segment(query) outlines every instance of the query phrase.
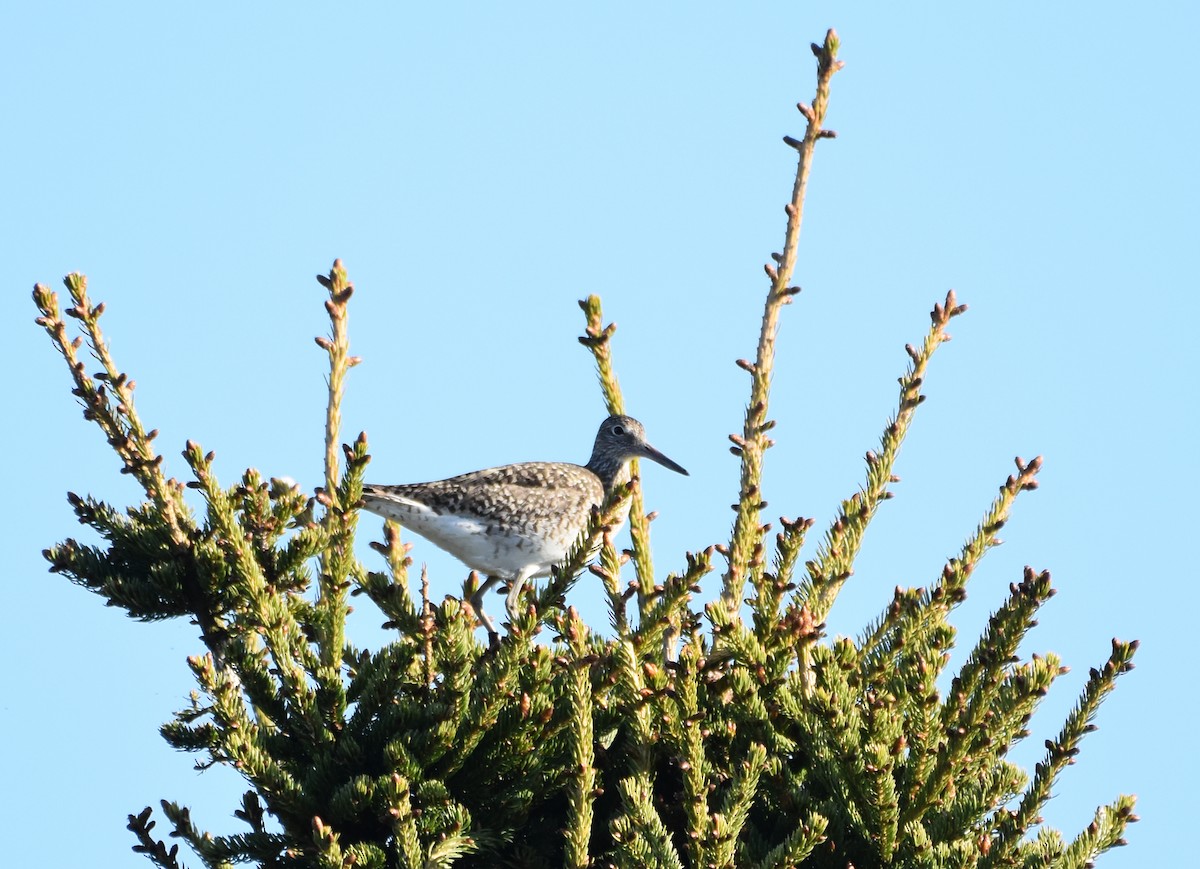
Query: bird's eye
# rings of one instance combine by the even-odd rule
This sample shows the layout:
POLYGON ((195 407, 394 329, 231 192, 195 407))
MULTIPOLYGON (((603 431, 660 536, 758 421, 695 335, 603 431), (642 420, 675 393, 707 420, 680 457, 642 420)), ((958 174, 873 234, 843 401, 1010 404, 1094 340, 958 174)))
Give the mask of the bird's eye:
POLYGON ((625 430, 624 427, 618 424, 612 428, 612 433, 615 435, 620 436, 625 434, 625 430))

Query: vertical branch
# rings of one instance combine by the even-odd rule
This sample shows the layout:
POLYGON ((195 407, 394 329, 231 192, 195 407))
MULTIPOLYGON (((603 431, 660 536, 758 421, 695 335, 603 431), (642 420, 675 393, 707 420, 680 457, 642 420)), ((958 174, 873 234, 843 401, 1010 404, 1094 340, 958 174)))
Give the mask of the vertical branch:
POLYGON ((353 292, 353 285, 349 282, 342 261, 337 259, 328 276, 317 276, 318 282, 329 291, 330 297, 325 304, 331 323, 331 337, 320 336, 315 339, 317 344, 327 351, 330 361, 325 432, 325 490, 330 498, 334 498, 339 481, 338 438, 341 422, 340 405, 344 387, 345 373, 360 360, 349 358, 348 317, 347 303, 353 292))
POLYGON ((566 636, 572 652, 567 679, 571 714, 570 741, 572 752, 569 785, 567 791, 568 809, 564 865, 573 869, 586 869, 590 864, 589 849, 594 810, 596 771, 594 764, 594 734, 590 665, 595 659, 588 646, 588 632, 574 607, 568 610, 566 621, 566 636))
POLYGON ((785 208, 788 217, 783 252, 774 256, 778 266, 765 266, 771 285, 766 299, 755 362, 739 360, 738 364, 752 375, 751 394, 742 434, 731 436, 735 453, 741 456, 740 492, 729 550, 729 567, 723 579, 721 603, 730 619, 736 614, 745 584, 751 572, 761 570, 764 527, 759 522, 759 514, 766 504, 761 497, 763 452, 773 443, 766 435, 775 423, 766 417, 780 311, 800 289, 790 285, 795 266, 805 198, 816 144, 819 139, 834 137, 834 132, 823 129, 832 77, 844 64, 836 59, 839 43, 835 32, 830 29, 822 46, 813 44, 812 49, 818 60, 817 90, 812 106, 799 103, 798 108, 808 121, 803 141, 785 137, 784 141, 798 151, 798 163, 791 200, 785 208))
POLYGON ((599 564, 590 564, 587 570, 600 578, 609 601, 610 621, 617 637, 629 637, 630 629, 626 608, 626 598, 619 585, 620 562, 613 544, 611 532, 604 532, 599 564))
MULTIPOLYGON (((604 396, 609 414, 624 414, 624 404, 618 381, 612 365, 610 339, 616 329, 615 323, 604 326, 600 298, 594 294, 579 303, 587 318, 586 335, 579 337, 580 342, 591 351, 597 367, 597 374, 604 396)), ((635 570, 638 582, 639 616, 644 616, 647 604, 647 594, 654 585, 654 571, 650 543, 649 520, 645 510, 642 492, 639 487, 632 495, 628 517, 635 570)), ((631 472, 634 477, 639 475, 639 464, 635 459, 631 464, 631 472)))
MULTIPOLYGON (((340 488, 340 469, 338 455, 338 439, 341 422, 340 407, 346 373, 362 359, 349 356, 348 317, 348 302, 354 291, 342 262, 338 258, 327 276, 318 276, 317 281, 330 292, 325 306, 331 321, 331 337, 318 336, 315 340, 328 354, 330 362, 325 432, 325 485, 321 499, 326 509, 324 523, 332 539, 320 556, 320 591, 317 607, 318 620, 321 627, 320 656, 325 679, 331 687, 342 656, 345 618, 347 611, 347 585, 343 580, 350 571, 352 556, 353 507, 358 497, 347 498, 340 488)), ((346 449, 347 457, 359 475, 366 460, 365 436, 360 435, 352 450, 346 449)), ((353 472, 348 482, 361 481, 353 472)))
POLYGON ((701 708, 698 691, 700 675, 698 671, 700 653, 696 645, 686 645, 677 674, 675 698, 682 727, 682 743, 678 749, 682 781, 682 808, 686 822, 686 849, 692 866, 704 866, 710 858, 713 819, 708 804, 710 763, 706 757, 702 724, 704 715, 701 708))
POLYGON ((436 627, 434 609, 429 597, 429 583, 427 565, 422 564, 421 575, 421 627, 423 643, 423 684, 426 689, 430 689, 434 686, 436 669, 434 653, 433 637, 436 627))

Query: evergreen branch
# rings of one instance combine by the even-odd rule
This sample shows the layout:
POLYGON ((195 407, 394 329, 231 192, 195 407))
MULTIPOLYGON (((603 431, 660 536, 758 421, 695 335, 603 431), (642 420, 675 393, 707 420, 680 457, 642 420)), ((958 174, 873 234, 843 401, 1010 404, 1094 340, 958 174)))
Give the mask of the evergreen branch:
POLYGON ((754 632, 750 630, 739 620, 726 622, 727 612, 716 601, 705 606, 713 625, 713 649, 710 659, 714 661, 734 660, 754 671, 764 671, 769 662, 768 652, 758 640, 754 632))
POLYGON ((708 783, 706 774, 710 767, 705 751, 703 731, 705 713, 701 711, 699 699, 699 650, 689 643, 685 648, 677 667, 676 690, 677 717, 681 726, 680 764, 683 780, 683 809, 686 821, 686 834, 685 845, 690 865, 696 867, 705 865, 709 856, 711 832, 708 799, 708 783))
POLYGON ((209 710, 222 736, 222 754, 214 759, 234 765, 259 791, 266 796, 273 812, 282 819, 301 819, 310 817, 309 801, 300 783, 285 768, 264 736, 263 730, 248 714, 240 692, 239 684, 227 669, 217 670, 211 655, 188 657, 188 663, 201 686, 214 700, 209 710))
POLYGON ((205 865, 217 869, 224 869, 234 862, 244 862, 248 860, 259 860, 261 865, 273 865, 286 849, 287 837, 280 834, 270 834, 261 829, 249 835, 242 834, 224 837, 214 837, 199 830, 191 820, 190 810, 173 802, 161 800, 162 811, 173 824, 172 836, 183 839, 203 861, 205 865))
POLYGON ((186 865, 178 862, 177 857, 179 848, 177 843, 168 849, 164 841, 155 838, 150 834, 157 822, 150 820, 152 809, 147 806, 139 815, 129 814, 127 828, 133 832, 140 843, 131 849, 136 853, 144 854, 156 865, 164 869, 186 869, 186 865))
MULTIPOLYGON (((1056 678, 1066 672, 1057 656, 1051 654, 1044 657, 1035 656, 1029 663, 1014 668, 996 688, 990 706, 972 710, 968 724, 950 729, 944 736, 930 780, 935 784, 922 787, 911 805, 906 807, 906 817, 912 818, 914 824, 924 821, 931 832, 947 831, 946 818, 956 816, 968 818, 967 829, 984 831, 988 814, 1012 799, 1016 792, 1013 785, 1023 782, 1023 774, 1017 775, 1002 758, 1011 747, 1028 735, 1027 725, 1038 704, 1047 693, 1056 678), (984 801, 985 788, 993 794, 993 801, 984 801)), ((962 836, 960 828, 952 831, 949 835, 962 836)))
POLYGON ((242 807, 234 811, 234 816, 248 824, 254 833, 266 833, 265 818, 265 813, 257 794, 253 790, 243 793, 242 807))
POLYGON ((794 589, 792 576, 808 531, 814 523, 813 519, 798 518, 794 521, 781 517, 780 522, 784 529, 776 535, 776 547, 772 573, 764 573, 752 601, 754 630, 759 641, 765 645, 773 645, 773 641, 781 638, 785 635, 778 630, 783 594, 794 589))
POLYGON ((619 584, 620 561, 610 532, 605 532, 599 554, 600 563, 588 565, 588 571, 600 578, 608 599, 610 623, 616 636, 626 638, 631 634, 626 607, 627 599, 619 584))
MULTIPOLYGON (((473 674, 455 667, 455 672, 461 672, 465 678, 472 676, 467 692, 460 696, 461 702, 455 707, 459 713, 453 724, 454 730, 445 734, 445 758, 434 755, 440 762, 435 768, 439 777, 447 779, 470 762, 477 748, 484 738, 491 734, 503 712, 510 706, 510 700, 522 667, 530 665, 528 644, 502 643, 495 656, 489 659, 473 674)), ((444 673, 447 661, 462 660, 469 662, 462 647, 471 635, 466 631, 459 631, 455 654, 435 653, 444 673)))
POLYGON ((390 781, 389 805, 387 813, 391 819, 393 836, 401 859, 399 864, 407 869, 421 869, 425 863, 419 839, 416 821, 412 805, 409 781, 399 774, 392 774, 390 781))
POLYGON ((644 773, 637 773, 622 780, 618 786, 623 812, 612 824, 611 833, 617 848, 618 865, 638 869, 684 869, 667 828, 654 805, 650 777, 644 773))
POLYGON ((61 318, 57 294, 40 284, 34 287, 33 298, 42 315, 35 321, 46 329, 52 341, 67 362, 76 385, 73 392, 84 406, 84 417, 97 423, 123 462, 122 472, 134 476, 156 508, 154 515, 161 518, 177 548, 184 549, 195 526, 183 499, 182 487, 174 480, 167 480, 161 470, 163 457, 150 446, 158 431, 146 431, 135 409, 133 395, 136 383, 116 366, 99 325, 105 306, 103 302, 92 306, 87 294, 87 279, 83 274, 72 273, 63 280, 75 304, 65 312, 83 324, 90 350, 103 369, 92 378, 86 374, 84 364, 78 360, 76 351, 83 345, 82 337, 68 341, 64 322, 61 318), (109 398, 110 389, 116 401, 115 406, 109 398))
POLYGON ((441 839, 430 846, 428 853, 428 859, 424 865, 425 869, 449 869, 459 858, 476 851, 476 842, 469 836, 458 834, 441 839))
POLYGON ((818 845, 825 841, 825 834, 828 824, 827 818, 815 813, 809 813, 805 820, 789 833, 783 841, 749 869, 797 869, 809 856, 818 845))
POLYGON ((421 573, 421 598, 422 604, 421 611, 420 626, 423 643, 423 684, 427 689, 433 687, 436 663, 434 655, 433 637, 436 620, 434 614, 434 609, 429 597, 429 584, 427 567, 423 562, 421 573))
MULTIPOLYGON (((903 824, 918 820, 946 788, 968 756, 979 728, 989 734, 999 721, 996 706, 1007 670, 1025 633, 1035 624, 1034 617, 1040 606, 1054 594, 1048 572, 1037 573, 1027 566, 1022 583, 1010 585, 1010 595, 1002 607, 991 616, 984 632, 959 674, 953 681, 946 700, 940 709, 933 707, 921 726, 908 728, 908 761, 902 786, 908 795, 903 813, 903 824)), ((991 753, 1007 746, 1007 740, 1001 745, 992 745, 991 753)))
MULTIPOLYGON (((309 648, 301 626, 282 595, 270 588, 254 549, 237 520, 233 498, 218 483, 212 471, 213 453, 204 454, 198 444, 189 440, 183 455, 196 476, 196 487, 200 489, 208 505, 208 519, 231 563, 228 593, 245 603, 245 614, 256 628, 262 631, 286 693, 296 710, 308 716, 313 733, 321 728, 316 717, 304 664, 310 672, 316 669, 317 661, 309 648)), ((213 650, 218 666, 224 666, 225 651, 213 650)))
POLYGON ((965 837, 974 836, 975 841, 970 851, 977 856, 979 851, 978 841, 990 841, 990 833, 983 829, 988 816, 999 807, 1013 802, 1025 787, 1028 778, 1022 769, 1014 763, 1001 757, 1014 741, 1003 734, 993 738, 991 734, 981 734, 977 741, 980 757, 967 766, 954 784, 954 790, 936 810, 927 812, 920 822, 911 824, 905 830, 925 830, 930 840, 942 844, 962 841, 965 837))
POLYGON ((759 743, 750 743, 734 774, 721 801, 720 811, 713 817, 712 834, 715 844, 713 865, 720 867, 734 867, 739 842, 758 791, 759 782, 767 757, 766 748, 759 743))
POLYGON ((384 556, 388 567, 388 575, 376 572, 363 571, 352 574, 357 586, 351 594, 355 595, 365 593, 388 618, 383 627, 398 629, 403 636, 414 637, 423 636, 422 615, 418 613, 408 586, 408 569, 413 561, 408 555, 412 547, 411 543, 402 542, 400 538, 401 526, 390 519, 384 523, 384 543, 372 541, 370 547, 384 556))
POLYGON ((1016 499, 1021 492, 1036 489, 1038 484, 1035 478, 1043 463, 1039 456, 1028 462, 1018 457, 1014 460, 1019 473, 1009 476, 974 533, 964 544, 958 556, 947 563, 935 584, 930 588, 922 591, 919 597, 900 606, 900 593, 897 589, 897 599, 879 621, 879 627, 861 638, 859 647, 864 677, 885 668, 896 649, 907 646, 901 639, 904 634, 913 635, 926 633, 936 625, 943 624, 950 611, 966 597, 966 586, 979 562, 989 550, 1001 544, 998 534, 1007 522, 1016 499), (889 617, 895 611, 900 618, 889 617))
POLYGON ((418 827, 427 843, 425 868, 432 869, 450 866, 461 857, 476 850, 478 846, 477 839, 463 832, 471 827, 471 815, 463 806, 453 799, 443 783, 426 780, 419 786, 417 798, 422 810, 418 820, 418 827))
POLYGON ((340 692, 336 670, 342 658, 348 589, 343 579, 349 574, 356 512, 354 508, 361 496, 361 475, 367 460, 365 435, 360 434, 355 443, 352 458, 349 450, 348 487, 341 487, 337 449, 341 419, 340 408, 346 373, 362 359, 349 356, 348 317, 348 302, 354 291, 342 263, 338 258, 327 276, 318 276, 317 281, 330 293, 325 305, 331 321, 331 338, 320 336, 314 340, 328 353, 330 364, 325 432, 325 486, 318 498, 327 507, 323 523, 334 541, 320 555, 318 613, 318 646, 322 671, 318 678, 326 692, 336 697, 340 692))
POLYGON ((742 435, 732 437, 735 453, 741 456, 739 498, 729 547, 730 563, 722 582, 721 603, 732 616, 739 610, 744 584, 761 566, 762 541, 765 526, 760 525, 759 516, 766 503, 761 497, 763 453, 773 442, 765 435, 775 424, 766 417, 780 312, 800 289, 790 285, 796 262, 806 192, 817 140, 836 134, 823 128, 832 77, 844 64, 836 59, 839 43, 836 33, 830 29, 822 46, 812 45, 818 64, 816 95, 811 108, 801 103, 798 107, 808 122, 802 142, 786 137, 784 141, 798 151, 798 163, 791 199, 786 208, 788 218, 782 255, 776 255, 777 266, 766 265, 770 286, 765 303, 755 361, 737 363, 751 374, 752 384, 742 435))
POLYGON ((343 445, 346 464, 346 473, 331 504, 327 504, 326 527, 330 533, 330 539, 320 558, 319 598, 313 606, 313 617, 310 622, 315 631, 320 665, 309 670, 317 684, 317 692, 324 718, 336 727, 342 722, 346 710, 345 689, 341 666, 346 646, 345 625, 349 613, 348 594, 352 580, 365 572, 353 554, 354 537, 357 523, 357 510, 340 505, 356 505, 361 501, 363 478, 369 458, 365 434, 360 432, 353 445, 343 445))
POLYGON ((895 480, 892 473, 895 461, 916 409, 926 398, 920 392, 928 363, 937 347, 951 338, 945 330, 950 320, 967 310, 965 305, 958 305, 954 291, 949 291, 943 304, 935 304, 931 316, 932 325, 921 348, 906 345, 911 362, 904 376, 900 378, 900 398, 897 412, 884 430, 879 454, 867 453, 867 486, 842 503, 839 513, 818 550, 816 559, 807 563, 808 576, 795 593, 797 601, 808 605, 816 622, 824 622, 841 587, 850 576, 867 526, 879 505, 892 496, 886 486, 895 480))
POLYGON ((793 722, 797 730, 793 740, 804 749, 806 769, 810 777, 832 796, 827 803, 817 808, 837 827, 865 831, 869 829, 863 809, 870 801, 863 749, 864 725, 857 692, 849 682, 854 651, 849 639, 841 639, 832 646, 815 644, 811 649, 812 664, 809 672, 792 671, 772 697, 785 719, 793 722))
POLYGON ((651 722, 650 711, 645 701, 653 692, 645 684, 636 649, 632 642, 625 640, 616 640, 612 648, 612 671, 616 678, 615 688, 620 699, 626 704, 627 710, 626 722, 631 726, 634 745, 632 761, 635 772, 648 774, 652 766, 649 750, 655 738, 651 722))
MULTIPOLYGON (((1065 767, 1074 763, 1079 750, 1078 745, 1084 735, 1097 729, 1091 722, 1104 698, 1115 688, 1115 679, 1133 669, 1132 659, 1139 645, 1137 641, 1125 642, 1113 639, 1111 655, 1102 669, 1092 669, 1080 697, 1056 739, 1046 741, 1047 756, 1035 766, 1034 776, 1015 812, 1001 810, 993 819, 992 826, 997 832, 999 840, 993 848, 986 866, 999 865, 1032 826, 1040 822, 1040 812, 1050 797, 1054 782, 1065 767)), ((1118 826, 1114 818, 1112 829, 1124 828, 1123 821, 1118 826)))
POLYGON ((864 747, 864 769, 868 778, 868 805, 872 838, 884 865, 893 860, 898 844, 900 824, 900 800, 894 772, 903 741, 903 718, 896 713, 894 705, 882 703, 879 698, 870 696, 866 699, 873 714, 868 718, 870 735, 864 747))
POLYGON ((1010 595, 1002 607, 991 616, 984 633, 956 677, 952 680, 947 699, 941 710, 941 725, 948 728, 964 722, 969 708, 984 708, 988 706, 1007 665, 1013 660, 1020 642, 1027 631, 1037 624, 1034 618, 1038 609, 1055 594, 1049 571, 1037 572, 1026 566, 1021 584, 1010 585, 1010 595))
POLYGON ((479 648, 474 638, 474 623, 458 600, 447 598, 440 607, 435 608, 435 628, 431 637, 441 676, 440 689, 436 694, 441 710, 436 726, 429 736, 430 741, 422 748, 427 769, 441 763, 443 778, 467 760, 479 737, 478 716, 471 716, 472 694, 478 690, 478 680, 472 671, 479 654, 479 648), (477 734, 469 740, 462 731, 464 727, 477 734))
POLYGON ((1082 869, 1093 866, 1095 858, 1112 848, 1127 845, 1123 835, 1128 824, 1140 819, 1132 812, 1137 798, 1129 795, 1123 795, 1111 804, 1098 808, 1092 821, 1087 828, 1078 835, 1057 859, 1050 864, 1051 869, 1082 869))
MULTIPOLYGON (((182 567, 173 561, 163 563, 131 550, 127 543, 145 539, 145 534, 138 535, 139 527, 133 527, 129 540, 120 539, 105 551, 93 546, 84 545, 71 538, 43 551, 43 555, 50 564, 50 573, 63 573, 74 583, 105 597, 110 604, 124 608, 131 617, 149 621, 189 614, 192 610, 182 591, 187 580, 182 567)), ((70 492, 69 497, 74 503, 78 496, 70 492)))
POLYGON ((337 448, 341 422, 340 405, 344 389, 344 378, 349 369, 361 362, 360 357, 349 357, 348 316, 348 302, 354 291, 341 260, 336 259, 328 275, 318 275, 317 280, 329 293, 330 297, 324 305, 330 317, 332 337, 319 336, 314 341, 327 352, 330 360, 330 373, 328 379, 328 396, 326 412, 324 469, 325 473, 325 490, 331 497, 338 487, 340 474, 337 448))
POLYGON ((312 841, 315 846, 316 866, 320 869, 347 869, 352 864, 343 853, 340 843, 340 835, 334 831, 332 827, 324 823, 319 816, 313 816, 312 821, 312 841))
POLYGON ((714 546, 697 553, 685 553, 687 567, 681 575, 670 574, 661 586, 655 586, 647 595, 648 607, 632 636, 636 648, 644 655, 661 643, 664 648, 663 660, 674 660, 670 647, 680 631, 686 630, 697 617, 686 607, 692 595, 700 591, 699 581, 712 570, 711 559, 714 546))
MULTIPOLYGON (((587 319, 586 334, 578 339, 592 354, 596 364, 598 378, 604 397, 609 415, 625 414, 624 401, 616 374, 613 368, 610 343, 616 328, 615 322, 602 327, 603 317, 599 295, 591 295, 585 300, 580 300, 579 304, 587 319)), ((639 487, 631 493, 628 520, 632 544, 633 558, 638 585, 639 616, 644 616, 646 603, 644 590, 653 586, 655 577, 650 542, 650 516, 646 515, 642 493, 639 487)), ((639 477, 639 462, 635 458, 630 464, 631 477, 639 477)))
POLYGON ((567 676, 571 723, 569 736, 572 752, 567 791, 568 806, 564 865, 573 869, 586 869, 590 864, 589 850, 596 792, 596 770, 595 765, 591 682, 589 676, 590 651, 587 640, 588 632, 573 606, 568 611, 566 619, 566 636, 572 655, 567 676))
POLYGON ((424 685, 418 643, 408 641, 388 644, 373 654, 366 652, 356 655, 348 648, 345 665, 351 677, 347 690, 347 701, 356 705, 347 727, 350 732, 362 732, 369 728, 372 722, 395 705, 398 686, 408 693, 416 685, 424 685))
MULTIPOLYGON (((167 479, 162 472, 163 457, 151 447, 158 430, 146 431, 134 405, 135 382, 117 367, 98 323, 106 308, 103 302, 93 305, 87 294, 87 277, 74 272, 63 279, 74 304, 65 314, 82 322, 90 351, 104 370, 89 378, 77 352, 85 341, 81 335, 69 341, 57 294, 38 283, 32 294, 41 315, 36 318, 67 363, 75 386, 72 392, 83 403, 85 419, 96 422, 123 463, 120 471, 134 476, 155 508, 141 512, 147 526, 169 541, 168 551, 184 557, 197 528, 183 498, 183 487, 174 479, 167 479), (117 403, 109 399, 110 390, 117 403)), ((217 592, 199 582, 184 569, 177 573, 189 611, 195 616, 207 643, 218 644, 226 629, 217 605, 217 592)), ((50 549, 45 554, 55 568, 64 569, 57 557, 60 550, 50 549)))

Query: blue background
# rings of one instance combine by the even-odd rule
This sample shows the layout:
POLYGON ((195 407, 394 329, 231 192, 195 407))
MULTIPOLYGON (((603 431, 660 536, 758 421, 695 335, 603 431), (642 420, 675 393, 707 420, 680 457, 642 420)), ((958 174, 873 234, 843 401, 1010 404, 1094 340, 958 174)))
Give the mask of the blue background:
MULTIPOLYGON (((1197 767, 1190 726, 1197 593, 1192 559, 1196 404, 1196 11, 1182 3, 1007 4, 977 9, 943 3, 847 10, 839 4, 433 4, 419 11, 372 3, 332 12, 317 4, 45 4, 13 5, 3 15, 0 266, 6 357, 5 629, 0 632, 0 801, 12 864, 138 866, 125 816, 165 797, 192 805, 197 824, 219 833, 242 829, 230 816, 243 782, 228 769, 199 774, 156 733, 193 687, 184 659, 199 649, 195 628, 183 622, 140 625, 46 570, 40 549, 80 530, 64 497, 68 489, 129 505, 140 495, 69 394, 67 373, 32 320, 31 285, 87 272, 118 364, 138 380, 138 407, 177 477, 187 437, 213 450, 226 485, 249 466, 314 487, 321 479, 325 356, 311 341, 328 327, 314 275, 342 256, 357 287, 350 322, 353 351, 366 359, 349 377, 343 438, 371 434, 371 482, 409 482, 522 459, 585 460, 602 411, 575 299, 602 294, 627 403, 658 447, 692 471, 687 479, 648 464, 643 473, 660 572, 729 534, 738 475, 725 435, 740 428, 748 383, 732 360, 752 356, 766 283, 760 264, 780 246, 795 157, 779 137, 804 130, 793 103, 813 96, 811 42, 837 26, 847 67, 836 77, 828 124, 840 137, 818 148, 796 279, 806 290, 785 313, 772 400, 778 446, 767 454, 767 515, 815 516, 819 532, 864 477, 863 463, 894 407, 906 344, 924 336, 929 308, 953 286, 971 307, 933 361, 923 405, 896 468, 904 480, 871 529, 856 571, 830 616, 829 631, 853 635, 889 601, 893 586, 930 583, 980 518, 1017 456, 1046 455, 1040 490, 1020 498, 1003 546, 984 560, 954 621, 968 649, 1025 564, 1052 570, 1058 590, 1022 652, 1057 651, 1069 666, 1032 722, 1033 735, 1013 756, 1031 769, 1114 636, 1143 640, 1136 671, 1119 682, 1045 817, 1071 837, 1120 792, 1138 793, 1141 822, 1103 867, 1164 865, 1189 846, 1197 767)), ((437 596, 457 591, 466 569, 418 539, 437 596)), ((379 614, 359 598, 350 633, 360 644, 380 643, 379 614)), ((574 600, 597 628, 607 625, 597 585, 583 578, 574 600)), ((381 524, 364 515, 363 543, 381 524)))

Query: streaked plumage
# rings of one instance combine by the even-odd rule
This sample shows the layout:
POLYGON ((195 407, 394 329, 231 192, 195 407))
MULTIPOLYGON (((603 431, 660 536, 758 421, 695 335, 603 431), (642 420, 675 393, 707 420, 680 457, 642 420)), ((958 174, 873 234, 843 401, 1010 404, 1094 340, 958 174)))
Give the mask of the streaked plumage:
POLYGON ((684 475, 688 472, 646 443, 643 425, 629 416, 610 416, 599 427, 590 461, 584 466, 559 462, 530 462, 494 467, 433 482, 388 486, 364 485, 363 505, 366 510, 397 521, 488 577, 472 598, 472 605, 491 634, 497 633, 482 607, 483 594, 498 581, 509 581, 508 610, 513 615, 525 580, 548 575, 586 528, 592 506, 601 504, 612 487, 626 478, 629 460, 644 456, 684 475))

